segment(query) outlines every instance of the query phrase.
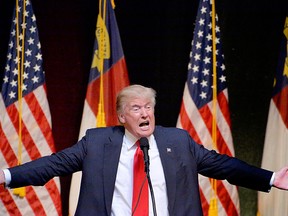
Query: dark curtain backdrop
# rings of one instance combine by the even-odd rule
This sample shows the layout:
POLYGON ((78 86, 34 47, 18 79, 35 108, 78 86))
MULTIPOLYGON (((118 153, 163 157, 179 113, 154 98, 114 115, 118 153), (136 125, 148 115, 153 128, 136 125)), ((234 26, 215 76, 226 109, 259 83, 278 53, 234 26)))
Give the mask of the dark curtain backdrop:
MULTIPOLYGON (((219 17, 226 64, 234 145, 237 157, 260 167, 271 92, 273 83, 273 77, 276 67, 281 36, 288 4, 287 0, 240 0, 220 0, 215 2, 219 17)), ((115 10, 116 14, 131 83, 138 83, 152 87, 158 92, 156 110, 156 123, 165 126, 175 126, 180 107, 184 85, 186 79, 191 43, 198 4, 198 0, 148 1, 126 1, 115 0, 116 6, 115 10)), ((54 138, 58 151, 77 142, 90 67, 95 36, 94 32, 98 10, 98 0, 31 0, 37 20, 46 74, 48 97, 52 117, 54 138)), ((14 0, 0 0, 0 66, 1 86, 6 58, 14 0)), ((246 189, 239 188, 242 215, 255 215, 257 208, 257 192, 246 189)), ((71 176, 61 177, 62 189, 63 215, 68 215, 68 201, 71 176)))

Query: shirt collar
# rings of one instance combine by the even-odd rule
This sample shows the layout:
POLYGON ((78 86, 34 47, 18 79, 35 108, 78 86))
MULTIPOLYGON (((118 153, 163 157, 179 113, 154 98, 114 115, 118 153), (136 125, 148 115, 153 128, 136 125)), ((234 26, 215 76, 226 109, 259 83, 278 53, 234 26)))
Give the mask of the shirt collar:
POLYGON ((137 140, 137 138, 130 133, 127 129, 125 129, 124 142, 129 150, 130 149, 133 147, 137 140))
MULTIPOLYGON (((124 143, 126 143, 127 148, 130 149, 132 148, 138 139, 133 135, 126 129, 125 128, 124 143)), ((149 142, 150 147, 153 146, 153 145, 155 141, 154 140, 154 136, 153 134, 148 137, 147 138, 149 142)))

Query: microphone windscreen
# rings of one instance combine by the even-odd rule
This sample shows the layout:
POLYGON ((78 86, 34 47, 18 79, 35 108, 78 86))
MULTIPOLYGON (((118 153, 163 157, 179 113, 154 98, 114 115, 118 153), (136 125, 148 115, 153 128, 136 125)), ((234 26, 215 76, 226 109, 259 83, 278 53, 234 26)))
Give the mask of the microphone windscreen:
POLYGON ((144 149, 145 147, 149 149, 149 143, 147 138, 145 137, 141 137, 139 141, 140 141, 140 147, 143 151, 143 147, 144 149))

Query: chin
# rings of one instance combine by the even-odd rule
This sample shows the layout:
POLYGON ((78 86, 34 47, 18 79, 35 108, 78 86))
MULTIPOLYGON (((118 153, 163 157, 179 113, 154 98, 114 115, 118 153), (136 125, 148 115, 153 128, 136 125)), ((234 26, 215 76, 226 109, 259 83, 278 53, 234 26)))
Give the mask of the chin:
POLYGON ((141 133, 141 137, 148 137, 153 134, 153 131, 149 131, 151 130, 147 131, 141 133))

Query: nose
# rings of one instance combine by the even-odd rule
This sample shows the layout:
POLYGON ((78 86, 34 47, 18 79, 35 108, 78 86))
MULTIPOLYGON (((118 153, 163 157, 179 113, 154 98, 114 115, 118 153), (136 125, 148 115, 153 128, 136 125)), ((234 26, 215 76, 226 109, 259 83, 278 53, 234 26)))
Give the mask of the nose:
POLYGON ((141 110, 141 116, 143 117, 147 117, 148 116, 147 112, 148 113, 146 109, 144 108, 146 107, 142 107, 141 110))

